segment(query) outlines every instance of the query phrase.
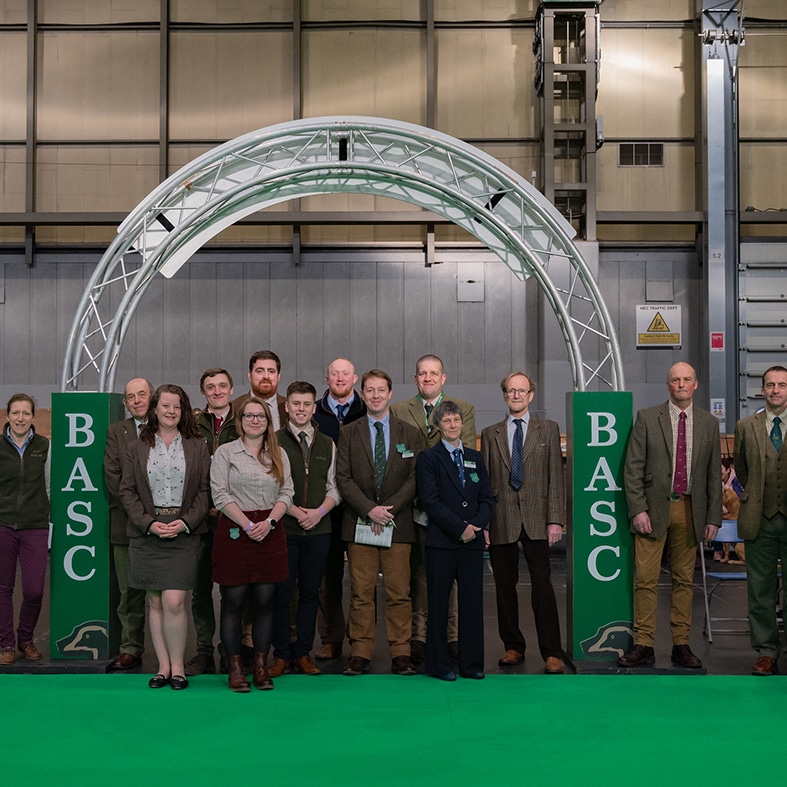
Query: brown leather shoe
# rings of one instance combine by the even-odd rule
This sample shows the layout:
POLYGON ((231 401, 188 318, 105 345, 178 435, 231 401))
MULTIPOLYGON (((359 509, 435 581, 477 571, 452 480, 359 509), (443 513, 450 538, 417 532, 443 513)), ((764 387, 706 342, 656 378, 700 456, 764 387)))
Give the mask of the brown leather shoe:
POLYGON ((239 655, 228 656, 228 683, 229 687, 233 692, 244 693, 250 692, 250 688, 245 671, 243 667, 241 656, 239 655))
POLYGON ((356 676, 369 671, 370 665, 370 660, 362 657, 352 656, 349 660, 343 672, 344 675, 351 676, 356 676))
POLYGON ((30 660, 40 660, 42 657, 40 650, 35 646, 33 642, 18 643, 18 650, 22 653, 24 657, 30 660))
POLYGON ((618 666, 628 668, 655 665, 655 654, 652 647, 639 644, 635 644, 632 648, 627 651, 624 655, 618 658, 617 662, 618 666))
POLYGON ((564 665, 561 659, 555 656, 550 656, 545 659, 545 665, 544 672, 547 674, 564 674, 564 665))
POLYGON ((295 669, 302 674, 307 675, 317 675, 322 674, 321 671, 308 655, 306 655, 295 659, 294 664, 295 669))
POLYGON ((10 665, 14 663, 16 659, 14 648, 4 647, 0 649, 0 665, 10 665))
POLYGON ((203 674, 215 674, 216 671, 215 658, 213 653, 198 652, 186 665, 185 672, 187 676, 197 676, 203 674))
POLYGON ((316 660, 329 660, 337 657, 341 655, 341 646, 337 646, 332 643, 324 643, 318 650, 315 655, 316 660))
POLYGON ((524 659, 524 654, 512 649, 506 651, 503 657, 498 660, 498 664, 501 666, 515 666, 523 663, 524 659))
POLYGON ((674 665, 689 669, 700 669, 702 666, 702 662, 691 650, 688 644, 673 645, 671 656, 671 660, 674 665))
POLYGON ((274 678, 278 678, 290 672, 290 663, 284 659, 276 657, 269 668, 270 677, 274 678))
POLYGON ((410 657, 405 655, 393 657, 391 669, 392 673, 405 676, 415 675, 416 671, 414 668, 410 657))
POLYGON ((410 659, 413 664, 419 664, 423 662, 425 657, 425 642, 421 640, 412 639, 410 643, 410 659))
POLYGON ((770 676, 776 674, 776 659, 768 656, 761 656, 757 661, 752 670, 752 674, 756 676, 770 676))
POLYGON ((274 687, 273 681, 267 667, 267 658, 266 654, 259 652, 254 652, 253 678, 253 682, 256 688, 263 690, 272 690, 274 687))
POLYGON ((110 665, 110 669, 116 671, 123 671, 132 669, 140 666, 142 662, 141 658, 129 653, 120 653, 110 665))

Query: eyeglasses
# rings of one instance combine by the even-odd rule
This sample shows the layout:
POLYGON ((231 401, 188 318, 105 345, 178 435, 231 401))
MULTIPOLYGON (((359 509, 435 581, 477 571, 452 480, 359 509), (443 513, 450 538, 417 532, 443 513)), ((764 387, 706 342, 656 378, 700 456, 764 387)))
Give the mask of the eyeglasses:
POLYGON ((244 413, 242 417, 245 421, 249 422, 254 421, 262 421, 267 420, 267 416, 263 413, 244 413))
POLYGON ((530 389, 518 389, 510 388, 505 391, 506 395, 511 396, 520 395, 518 396, 523 397, 529 393, 530 393, 530 389))

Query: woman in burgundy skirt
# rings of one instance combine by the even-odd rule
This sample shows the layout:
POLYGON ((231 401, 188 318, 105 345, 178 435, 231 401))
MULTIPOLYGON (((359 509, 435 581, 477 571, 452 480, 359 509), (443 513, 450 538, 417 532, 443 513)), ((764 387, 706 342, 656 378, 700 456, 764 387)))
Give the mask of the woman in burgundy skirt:
POLYGON ((221 512, 214 540, 212 556, 213 578, 220 586, 221 596, 220 635, 229 661, 228 682, 233 691, 246 692, 250 690, 241 661, 242 618, 246 601, 250 596, 253 610, 252 635, 255 652, 253 682, 258 689, 273 689, 273 683, 267 670, 267 654, 271 640, 275 583, 285 580, 288 574, 285 528, 276 526, 291 504, 294 491, 287 454, 279 448, 267 404, 253 396, 244 402, 235 418, 239 439, 219 447, 213 457, 211 468, 211 487, 214 504, 221 512))

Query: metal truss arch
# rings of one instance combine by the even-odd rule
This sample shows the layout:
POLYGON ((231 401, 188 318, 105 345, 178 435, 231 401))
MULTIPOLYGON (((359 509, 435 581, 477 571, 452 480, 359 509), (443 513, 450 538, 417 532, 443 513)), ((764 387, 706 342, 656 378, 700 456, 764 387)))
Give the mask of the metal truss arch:
POLYGON ((296 121, 262 129, 219 146, 185 166, 159 186, 129 214, 87 284, 70 331, 60 390, 78 390, 82 381, 97 379, 94 390, 112 391, 117 360, 136 308, 157 272, 170 277, 207 241, 245 216, 275 204, 300 197, 334 192, 371 194, 404 201, 444 217, 464 228, 496 254, 521 280, 534 276, 555 314, 566 343, 576 390, 586 390, 592 384, 621 391, 625 386, 617 336, 594 277, 572 241, 575 232, 551 204, 515 172, 477 148, 424 127, 380 118, 332 117, 296 121))

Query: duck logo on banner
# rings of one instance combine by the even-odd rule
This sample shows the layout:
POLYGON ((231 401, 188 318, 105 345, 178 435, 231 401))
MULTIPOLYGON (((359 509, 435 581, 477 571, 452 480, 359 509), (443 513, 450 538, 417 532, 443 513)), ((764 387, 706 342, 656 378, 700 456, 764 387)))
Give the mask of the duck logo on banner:
POLYGON ((618 658, 633 646, 633 631, 630 621, 614 621, 599 627, 595 635, 582 641, 580 645, 585 658, 600 660, 609 660, 618 658))
POLYGON ((71 633, 56 642, 58 652, 61 657, 69 658, 79 658, 97 660, 101 658, 107 658, 108 642, 107 625, 106 621, 91 620, 77 625, 73 628, 71 633))

